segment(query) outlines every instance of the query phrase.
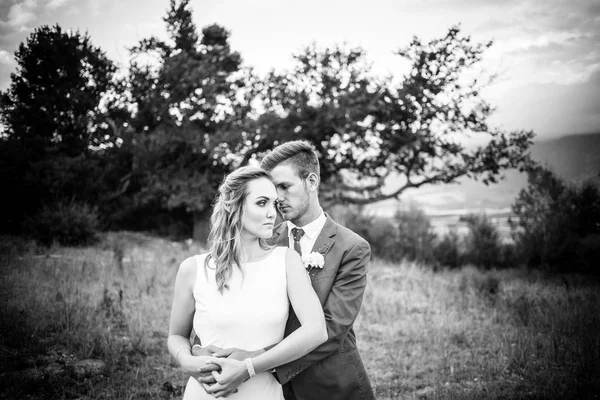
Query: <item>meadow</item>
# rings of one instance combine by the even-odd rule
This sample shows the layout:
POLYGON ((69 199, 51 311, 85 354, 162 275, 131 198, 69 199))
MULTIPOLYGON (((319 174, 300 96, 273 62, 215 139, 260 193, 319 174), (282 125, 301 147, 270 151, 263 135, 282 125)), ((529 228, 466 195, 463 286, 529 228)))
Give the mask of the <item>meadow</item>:
MULTIPOLYGON (((355 326, 361 353, 378 399, 600 399, 600 282, 587 277, 574 275, 553 275, 518 269, 483 271, 471 267, 433 272, 430 268, 409 263, 391 264, 373 260, 362 310, 355 326)), ((177 242, 129 232, 104 233, 98 245, 84 248, 55 247, 45 248, 17 237, 0 236, 0 399, 174 399, 180 397, 186 377, 171 361, 166 348, 166 340, 173 285, 179 262, 203 250, 190 242, 177 242), (95 373, 80 373, 77 369, 78 361, 90 359, 102 360, 102 367, 95 373)))

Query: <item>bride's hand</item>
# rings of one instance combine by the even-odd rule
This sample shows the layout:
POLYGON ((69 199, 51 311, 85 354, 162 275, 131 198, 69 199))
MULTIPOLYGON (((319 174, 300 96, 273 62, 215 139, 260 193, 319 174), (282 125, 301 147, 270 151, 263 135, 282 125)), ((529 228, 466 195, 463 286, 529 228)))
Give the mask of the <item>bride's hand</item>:
POLYGON ((249 374, 245 362, 232 359, 225 358, 207 357, 206 363, 219 365, 221 369, 220 373, 216 371, 212 372, 217 384, 211 385, 206 389, 208 393, 216 397, 220 397, 225 396, 230 393, 242 383, 249 378, 249 374))

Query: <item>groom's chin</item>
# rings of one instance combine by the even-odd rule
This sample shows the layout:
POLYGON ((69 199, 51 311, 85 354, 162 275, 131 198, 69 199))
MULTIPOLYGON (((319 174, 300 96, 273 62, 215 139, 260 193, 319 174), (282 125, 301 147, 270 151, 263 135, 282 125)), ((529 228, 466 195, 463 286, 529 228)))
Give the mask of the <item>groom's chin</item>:
POLYGON ((286 211, 280 211, 280 214, 283 219, 283 220, 288 221, 293 219, 294 215, 293 216, 293 211, 289 209, 286 209, 286 211))

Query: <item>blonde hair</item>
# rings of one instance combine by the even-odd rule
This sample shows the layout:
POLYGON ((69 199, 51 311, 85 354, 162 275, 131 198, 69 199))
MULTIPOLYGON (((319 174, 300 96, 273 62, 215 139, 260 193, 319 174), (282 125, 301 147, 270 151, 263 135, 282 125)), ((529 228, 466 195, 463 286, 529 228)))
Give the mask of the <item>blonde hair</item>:
MULTIPOLYGON (((256 179, 265 178, 271 180, 270 174, 261 168, 247 166, 239 168, 225 177, 219 188, 211 217, 211 226, 208 241, 209 253, 205 260, 205 268, 209 268, 209 261, 213 260, 215 271, 215 278, 219 292, 223 293, 223 289, 228 289, 227 281, 231 278, 234 265, 241 270, 239 258, 242 248, 241 240, 242 222, 244 203, 248 193, 248 183, 256 179)), ((264 239, 259 238, 259 244, 265 251, 269 247, 264 239)))

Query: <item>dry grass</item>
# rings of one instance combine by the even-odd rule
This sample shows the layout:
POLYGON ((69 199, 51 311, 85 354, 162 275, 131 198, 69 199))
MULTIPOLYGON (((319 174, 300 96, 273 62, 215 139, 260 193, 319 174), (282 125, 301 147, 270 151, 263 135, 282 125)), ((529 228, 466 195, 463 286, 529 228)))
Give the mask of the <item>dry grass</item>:
MULTIPOLYGON (((473 269, 436 272, 411 264, 392 265, 374 262, 369 275, 369 285, 356 327, 360 348, 378 399, 421 398, 461 399, 466 398, 543 399, 600 398, 600 284, 574 276, 558 278, 514 270, 483 272, 473 269)), ((171 366, 166 349, 166 337, 173 282, 179 262, 201 250, 195 247, 130 233, 110 233, 95 247, 79 249, 59 247, 43 249, 17 238, 3 237, 0 243, 0 398, 157 399, 178 398, 185 380, 184 374, 171 366), (75 359, 101 358, 109 365, 106 375, 77 380, 67 368, 75 359), (40 254, 49 254, 55 257, 35 258, 40 254)))

